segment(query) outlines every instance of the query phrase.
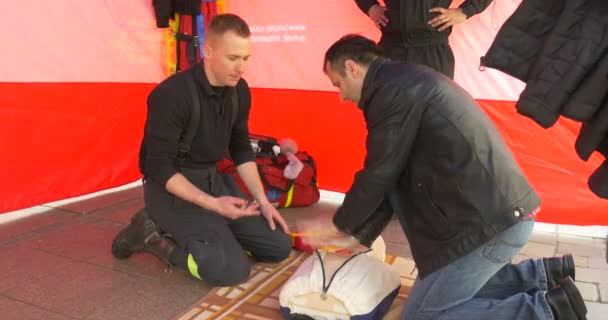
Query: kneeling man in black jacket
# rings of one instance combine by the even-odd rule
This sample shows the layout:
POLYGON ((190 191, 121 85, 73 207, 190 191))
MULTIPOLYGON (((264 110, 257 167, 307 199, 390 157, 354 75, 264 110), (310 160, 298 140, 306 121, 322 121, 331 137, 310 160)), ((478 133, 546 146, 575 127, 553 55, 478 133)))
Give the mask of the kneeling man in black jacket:
POLYGON ((571 256, 527 260, 517 264, 510 264, 511 260, 528 241, 541 200, 527 180, 494 124, 468 93, 449 78, 427 67, 382 59, 381 49, 372 41, 359 35, 348 35, 335 42, 326 52, 323 69, 344 100, 355 102, 363 112, 368 132, 366 143, 367 152, 363 169, 357 173, 343 203, 333 218, 336 232, 320 241, 326 243, 344 243, 345 238, 367 246, 381 233, 393 214, 397 215, 410 244, 419 273, 403 312, 403 319, 584 319, 587 310, 574 282, 574 263, 571 256))

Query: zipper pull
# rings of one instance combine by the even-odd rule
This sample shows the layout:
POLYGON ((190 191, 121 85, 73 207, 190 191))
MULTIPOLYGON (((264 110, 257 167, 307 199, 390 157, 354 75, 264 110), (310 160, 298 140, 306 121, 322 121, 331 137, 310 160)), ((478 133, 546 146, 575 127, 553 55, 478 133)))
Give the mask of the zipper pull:
POLYGON ((479 71, 483 71, 482 72, 486 70, 485 60, 485 56, 481 56, 480 59, 479 71))

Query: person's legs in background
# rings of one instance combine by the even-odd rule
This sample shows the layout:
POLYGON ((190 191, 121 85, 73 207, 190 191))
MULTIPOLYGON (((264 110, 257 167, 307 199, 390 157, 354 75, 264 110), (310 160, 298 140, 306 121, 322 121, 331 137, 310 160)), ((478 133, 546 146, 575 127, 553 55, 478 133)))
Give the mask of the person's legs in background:
POLYGON ((443 74, 452 79, 454 79, 455 66, 455 60, 451 46, 447 42, 424 46, 408 47, 404 47, 402 43, 387 39, 383 39, 379 44, 384 50, 386 57, 394 61, 403 61, 427 66, 443 74))

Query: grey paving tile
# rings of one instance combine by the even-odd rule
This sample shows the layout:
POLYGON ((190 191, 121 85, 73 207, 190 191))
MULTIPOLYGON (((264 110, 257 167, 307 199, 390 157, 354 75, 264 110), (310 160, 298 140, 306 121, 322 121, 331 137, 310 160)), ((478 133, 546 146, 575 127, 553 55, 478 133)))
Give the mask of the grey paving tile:
POLYGON ((604 284, 608 282, 606 270, 598 269, 580 268, 576 268, 576 279, 577 281, 593 283, 600 283, 604 284))
POLYGON ((160 260, 151 254, 143 253, 135 253, 125 260, 118 260, 111 255, 110 248, 103 248, 103 252, 88 260, 89 263, 103 267, 135 275, 139 275, 154 278, 161 278, 167 276, 166 267, 160 260))
POLYGON ((0 248, 0 272, 3 278, 0 282, 0 293, 5 292, 15 287, 25 286, 26 284, 38 281, 42 277, 56 272, 65 268, 71 264, 72 260, 64 258, 38 250, 23 246, 10 245, 0 248))
POLYGON ((38 320, 42 319, 47 320, 73 320, 77 318, 70 317, 51 311, 40 308, 36 306, 2 296, 0 296, 0 315, 3 320, 38 320))
POLYGON ((152 320, 156 319, 160 320, 169 319, 179 314, 194 303, 206 295, 211 288, 204 285, 199 281, 191 277, 187 279, 177 276, 182 280, 187 280, 187 282, 182 282, 171 274, 168 278, 160 279, 143 279, 140 277, 128 277, 121 287, 113 292, 112 296, 108 299, 93 312, 85 317, 85 319, 97 320, 114 319, 147 319, 152 320))
POLYGON ((587 317, 588 320, 605 320, 608 313, 608 304, 604 304, 591 302, 586 302, 586 306, 588 310, 587 317))
POLYGON ((13 221, 1 224, 0 225, 0 243, 18 239, 33 232, 40 231, 44 229, 48 229, 59 223, 71 220, 78 216, 77 214, 61 210, 53 209, 49 209, 49 211, 37 214, 36 215, 13 221))
POLYGON ((136 187, 120 191, 102 195, 92 198, 72 203, 64 204, 57 206, 50 204, 51 207, 57 207, 74 212, 85 214, 110 206, 112 206, 127 201, 144 197, 143 196, 143 187, 136 187))
POLYGON ((554 245, 531 242, 528 242, 521 251, 520 254, 523 254, 532 258, 549 257, 553 256, 556 251, 556 246, 554 245))
POLYGON ((581 295, 585 301, 598 302, 600 297, 599 294, 598 286, 595 284, 578 281, 577 280, 576 285, 581 295))
POLYGON ((591 256, 593 257, 588 257, 588 264, 589 268, 606 270, 608 274, 608 264, 606 261, 605 257, 601 256, 591 256))
POLYGON ((112 221, 100 219, 93 221, 81 219, 61 226, 47 233, 35 236, 28 240, 21 242, 21 244, 53 254, 78 260, 87 261, 103 255, 109 255, 111 250, 111 242, 113 238, 124 225, 112 221))
POLYGON ((71 264, 47 274, 36 281, 14 288, 5 292, 5 296, 76 318, 82 319, 102 308, 110 305, 116 295, 130 285, 134 276, 82 262, 74 261, 71 264))
POLYGON ((589 268, 589 258, 584 256, 581 256, 573 255, 573 258, 575 262, 575 266, 578 267, 589 268))
POLYGON ((562 243, 567 244, 571 244, 583 246, 589 246, 599 248, 605 248, 605 244, 603 239, 599 239, 585 236, 581 236, 565 234, 558 234, 558 241, 561 245, 562 243))
POLYGON ((576 244, 564 243, 558 243, 557 252, 560 254, 571 253, 575 255, 591 257, 595 256, 604 257, 605 255, 605 248, 601 248, 593 246, 588 246, 576 244))
POLYGON ((557 225, 557 232, 561 234, 568 234, 572 235, 585 236, 599 238, 605 238, 608 233, 608 226, 590 226, 568 225, 557 225))
POLYGON ((131 217, 140 209, 145 207, 145 204, 143 198, 141 199, 134 199, 123 202, 114 206, 105 207, 90 214, 85 217, 85 219, 89 218, 93 219, 97 218, 101 218, 121 223, 126 224, 130 223, 131 217))
POLYGON ((603 303, 608 303, 608 284, 600 284, 599 287, 600 301, 603 303))
POLYGON ((552 245, 556 245, 557 244, 558 236, 557 234, 553 232, 549 232, 537 231, 535 230, 530 237, 529 241, 532 242, 546 244, 552 245))

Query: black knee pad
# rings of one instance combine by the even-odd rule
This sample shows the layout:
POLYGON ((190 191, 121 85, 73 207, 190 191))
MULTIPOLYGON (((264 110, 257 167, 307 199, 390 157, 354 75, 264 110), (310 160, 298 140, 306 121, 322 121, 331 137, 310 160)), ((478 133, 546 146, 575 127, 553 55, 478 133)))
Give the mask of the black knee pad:
POLYGON ((196 239, 191 239, 187 241, 188 262, 188 271, 194 276, 208 283, 213 286, 232 286, 241 283, 249 276, 250 270, 250 264, 245 254, 241 248, 227 248, 219 238, 212 238, 204 240, 196 239))

